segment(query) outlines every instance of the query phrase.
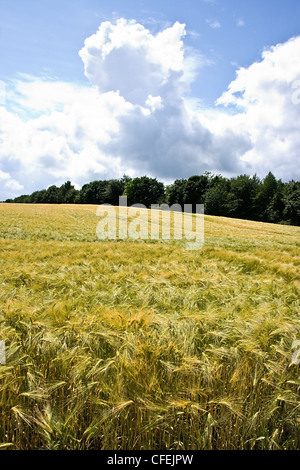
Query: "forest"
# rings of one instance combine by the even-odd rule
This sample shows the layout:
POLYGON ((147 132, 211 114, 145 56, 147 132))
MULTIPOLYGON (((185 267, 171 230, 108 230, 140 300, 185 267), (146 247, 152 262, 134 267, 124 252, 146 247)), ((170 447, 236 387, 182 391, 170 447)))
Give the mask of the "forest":
POLYGON ((194 175, 186 179, 176 179, 171 185, 166 185, 155 178, 146 176, 131 178, 126 175, 119 179, 97 180, 83 185, 81 189, 76 189, 69 180, 59 187, 52 185, 46 189, 36 191, 29 195, 22 195, 4 202, 9 203, 62 204, 104 204, 119 205, 119 196, 126 195, 129 206, 138 203, 150 208, 152 204, 160 204, 165 203, 169 205, 178 204, 183 208, 185 204, 192 204, 194 212, 197 204, 204 204, 205 214, 210 215, 244 219, 272 223, 294 225, 300 226, 300 181, 281 182, 270 172, 261 180, 257 175, 251 176, 245 174, 230 178, 206 172, 201 175, 194 175))

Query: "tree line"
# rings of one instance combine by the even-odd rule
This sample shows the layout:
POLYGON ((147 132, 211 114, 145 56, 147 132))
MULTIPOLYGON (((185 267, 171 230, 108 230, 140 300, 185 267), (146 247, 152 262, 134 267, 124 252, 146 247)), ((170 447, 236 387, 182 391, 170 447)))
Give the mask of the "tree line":
POLYGON ((207 172, 202 175, 195 175, 185 179, 176 179, 171 185, 166 185, 155 178, 146 176, 131 178, 125 174, 121 179, 99 180, 85 184, 79 191, 68 181, 59 187, 53 185, 46 189, 34 192, 30 195, 24 195, 11 199, 6 199, 6 203, 39 203, 62 204, 107 204, 118 205, 120 196, 126 195, 128 205, 139 203, 149 207, 153 204, 160 204, 165 203, 169 205, 178 204, 183 208, 185 204, 192 204, 195 211, 197 204, 205 204, 205 214, 253 220, 265 222, 300 225, 300 181, 281 182, 270 171, 263 180, 256 176, 240 175, 236 177, 228 178, 207 172))

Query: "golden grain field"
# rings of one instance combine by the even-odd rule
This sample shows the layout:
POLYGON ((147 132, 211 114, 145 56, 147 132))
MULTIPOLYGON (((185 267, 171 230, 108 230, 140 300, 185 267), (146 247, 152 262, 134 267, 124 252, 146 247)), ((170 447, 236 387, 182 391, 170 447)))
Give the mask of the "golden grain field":
POLYGON ((178 241, 119 240, 99 241, 96 235, 96 206, 0 204, 0 340, 5 342, 6 362, 0 366, 0 447, 4 449, 128 449, 132 450, 211 449, 300 449, 300 365, 292 363, 293 343, 300 339, 299 278, 300 252, 300 228, 209 216, 205 216, 205 244, 201 250, 189 251, 178 241))

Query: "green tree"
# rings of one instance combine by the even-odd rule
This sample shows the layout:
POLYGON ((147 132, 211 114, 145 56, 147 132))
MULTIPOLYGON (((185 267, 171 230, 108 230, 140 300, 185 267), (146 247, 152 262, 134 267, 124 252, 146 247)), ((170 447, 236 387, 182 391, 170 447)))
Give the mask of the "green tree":
POLYGON ((291 182, 287 184, 284 190, 283 200, 284 204, 283 214, 284 220, 288 221, 290 224, 300 226, 300 182, 291 181, 291 182))
POLYGON ((283 217, 284 208, 285 206, 283 197, 284 185, 280 179, 278 182, 277 180, 277 186, 276 191, 269 203, 266 209, 265 214, 265 219, 267 222, 276 223, 283 221, 284 215, 283 217))
POLYGON ((195 210, 197 204, 202 204, 204 203, 206 191, 208 190, 210 183, 209 175, 205 174, 200 176, 196 175, 190 177, 187 181, 184 190, 184 204, 193 204, 193 210, 195 210))
POLYGON ((19 195, 21 196, 17 196, 13 201, 15 203, 30 203, 30 195, 19 195))
POLYGON ((150 209, 151 204, 160 204, 164 201, 165 195, 165 191, 164 184, 160 182, 155 178, 151 178, 146 176, 135 178, 125 184, 125 193, 128 199, 128 204, 131 205, 139 203, 144 205, 150 209))
POLYGON ((182 208, 183 207, 185 200, 185 189, 187 182, 187 180, 183 179, 176 179, 173 184, 167 186, 166 191, 166 201, 169 206, 171 206, 175 204, 179 204, 182 208))
POLYGON ((30 202, 33 203, 45 203, 46 199, 46 190, 40 190, 32 193, 30 197, 30 202))
POLYGON ((62 185, 59 189, 60 193, 60 202, 66 204, 70 204, 74 203, 78 192, 75 188, 71 183, 72 182, 68 181, 62 185))
POLYGON ((113 179, 108 181, 107 184, 104 194, 104 203, 112 204, 113 205, 118 206, 119 204, 119 197, 123 195, 125 190, 125 184, 131 180, 128 176, 124 175, 121 179, 113 179))
POLYGON ((276 179, 272 172, 269 172, 267 176, 265 177, 258 190, 257 194, 253 200, 253 204, 254 218, 258 220, 265 221, 269 221, 268 207, 275 195, 278 187, 278 184, 276 179))
POLYGON ((227 212, 229 193, 230 184, 228 180, 222 176, 218 175, 213 177, 210 182, 210 186, 205 195, 204 201, 205 211, 206 214, 220 216, 227 216, 227 212))
POLYGON ((56 204, 60 204, 61 202, 61 196, 60 191, 58 187, 54 185, 52 185, 46 190, 45 197, 45 203, 56 204))
POLYGON ((81 188, 78 198, 78 202, 82 204, 102 204, 104 203, 105 195, 106 188, 108 183, 105 181, 100 180, 98 181, 94 181, 90 183, 86 184, 81 188))
POLYGON ((251 177, 245 174, 230 179, 230 186, 228 195, 228 199, 226 205, 226 211, 229 217, 233 217, 245 219, 253 219, 254 213, 253 202, 256 196, 260 186, 260 182, 259 178, 255 175, 251 177))

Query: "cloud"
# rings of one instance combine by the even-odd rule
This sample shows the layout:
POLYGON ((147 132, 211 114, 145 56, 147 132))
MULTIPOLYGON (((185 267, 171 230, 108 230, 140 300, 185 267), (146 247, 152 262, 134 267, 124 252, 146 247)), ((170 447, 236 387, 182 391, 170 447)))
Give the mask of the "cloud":
POLYGON ((11 191, 18 191, 22 189, 24 187, 23 186, 13 179, 11 177, 8 172, 4 172, 0 170, 0 180, 1 184, 6 190, 11 191))
MULTIPOLYGON (((120 20, 113 24, 109 22, 102 23, 97 33, 86 40, 84 48, 79 53, 85 65, 85 74, 101 94, 109 90, 120 93, 133 106, 118 119, 119 131, 107 144, 100 146, 103 152, 126 162, 130 168, 137 168, 143 173, 148 173, 163 178, 170 178, 175 175, 189 176, 194 172, 196 167, 201 171, 222 167, 223 149, 221 143, 224 139, 224 135, 214 140, 209 130, 202 126, 197 115, 188 108, 183 98, 195 76, 198 68, 208 61, 200 54, 184 46, 185 26, 177 22, 171 27, 164 30, 155 36, 142 26, 133 21, 120 20)), ((226 159, 230 158, 230 166, 226 161, 226 166, 231 167, 238 164, 235 152, 230 150, 226 155, 226 159)))
POLYGON ((5 105, 6 99, 6 88, 5 81, 4 83, 1 79, 0 82, 0 106, 3 105, 5 105))
MULTIPOLYGON (((163 177, 183 172, 188 177, 187 168, 193 168, 193 158, 199 159, 206 139, 210 138, 210 133, 203 129, 196 116, 191 118, 186 108, 183 98, 196 74, 197 69, 205 64, 205 57, 190 48, 184 48, 185 26, 177 23, 153 36, 147 29, 133 21, 119 20, 115 23, 103 22, 97 33, 86 39, 85 44, 79 53, 83 61, 85 73, 92 85, 86 87, 45 78, 23 76, 11 85, 9 104, 10 111, 0 107, 0 137, 2 141, 0 148, 0 168, 9 170, 12 177, 19 181, 27 192, 52 184, 60 184, 68 178, 79 184, 98 178, 119 177, 124 173, 135 174, 146 172, 163 177), (190 158, 190 164, 186 166, 186 158, 190 158)), ((206 170, 211 162, 204 164, 206 170)))
POLYGON ((219 21, 218 20, 206 19, 206 23, 213 29, 217 29, 221 27, 221 25, 219 21))
POLYGON ((114 24, 107 22, 102 23, 96 34, 86 39, 84 48, 79 52, 85 66, 85 74, 92 84, 96 86, 100 93, 111 91, 118 91, 126 100, 143 106, 149 94, 155 97, 168 81, 170 75, 183 72, 184 51, 182 38, 185 34, 185 25, 176 22, 172 27, 168 28, 154 36, 143 26, 133 21, 121 19, 114 24))
POLYGON ((197 51, 185 45, 185 25, 177 23, 155 34, 133 20, 120 20, 102 23, 97 32, 88 38, 79 53, 83 62, 84 72, 90 83, 86 85, 68 83, 47 77, 20 76, 6 84, 6 106, 0 106, 0 177, 1 183, 0 200, 70 180, 79 186, 94 179, 117 178, 126 173, 132 176, 147 174, 166 181, 210 171, 230 176, 243 173, 257 174, 263 178, 270 169, 278 178, 299 178, 299 143, 300 107, 292 98, 298 91, 294 86, 300 78, 299 56, 300 52, 300 36, 264 51, 261 60, 246 68, 238 68, 236 77, 211 110, 192 106, 196 99, 189 92, 199 69, 210 64, 210 60, 197 51))
POLYGON ((187 30, 187 34, 191 39, 195 40, 199 40, 197 39, 201 38, 201 34, 197 31, 193 30, 189 30, 188 32, 187 30))
POLYGON ((252 148, 240 157, 252 169, 258 168, 260 172, 273 171, 284 179, 295 177, 299 179, 299 150, 300 138, 299 134, 300 122, 300 106, 293 101, 293 86, 300 78, 300 68, 298 58, 300 54, 300 37, 294 37, 285 43, 277 45, 263 51, 261 62, 256 62, 247 68, 240 68, 234 81, 230 83, 228 89, 219 99, 217 103, 226 107, 233 107, 239 110, 237 117, 240 127, 249 131, 252 148))
MULTIPOLYGON (((79 87, 75 85, 33 78, 29 81, 15 83, 14 94, 10 92, 10 99, 9 104, 15 109, 25 103, 27 108, 23 108, 22 119, 16 114, 0 107, 0 170, 7 172, 23 186, 25 193, 54 184, 61 184, 68 179, 80 184, 101 177, 106 177, 118 168, 115 161, 102 153, 99 146, 105 144, 118 130, 117 118, 132 106, 116 93, 107 93, 100 95, 93 87, 79 87), (32 111, 38 111, 38 115, 32 118, 32 111)), ((12 196, 2 189, 1 199, 12 196)))
POLYGON ((239 27, 243 27, 245 25, 245 21, 241 18, 237 18, 236 23, 237 26, 239 27))

